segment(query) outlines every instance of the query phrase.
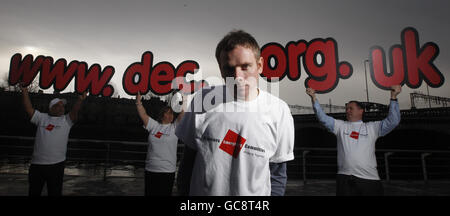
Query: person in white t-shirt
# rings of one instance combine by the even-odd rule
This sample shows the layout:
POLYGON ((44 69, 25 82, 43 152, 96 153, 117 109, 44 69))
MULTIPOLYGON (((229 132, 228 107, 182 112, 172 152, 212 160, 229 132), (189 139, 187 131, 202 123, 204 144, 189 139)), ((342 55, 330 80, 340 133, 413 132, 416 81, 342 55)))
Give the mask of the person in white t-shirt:
POLYGON ((81 108, 82 102, 86 97, 87 93, 79 96, 72 109, 68 114, 65 114, 65 109, 66 99, 54 98, 49 104, 49 113, 42 113, 34 109, 31 103, 27 88, 21 82, 22 98, 23 103, 26 112, 31 119, 30 121, 37 126, 36 134, 30 168, 29 169, 29 196, 40 196, 44 185, 47 184, 47 191, 49 196, 61 196, 62 192, 63 180, 68 140, 70 130, 75 121, 78 119, 78 112, 81 108))
POLYGON ((174 122, 174 112, 170 106, 166 106, 162 108, 157 116, 158 119, 154 119, 147 115, 146 111, 141 101, 141 96, 138 91, 136 98, 136 107, 139 115, 143 123, 144 128, 149 132, 148 141, 149 144, 147 154, 145 168, 145 196, 171 196, 172 192, 176 169, 177 157, 177 149, 178 139, 175 134, 175 129, 184 113, 183 109, 174 122))
POLYGON ((316 115, 320 123, 324 125, 330 132, 334 133, 337 137, 338 171, 336 185, 336 196, 359 196, 364 195, 375 196, 379 196, 383 195, 383 187, 378 174, 375 152, 375 144, 378 137, 384 136, 393 130, 400 122, 400 113, 397 96, 401 91, 401 85, 395 85, 391 87, 391 98, 388 116, 381 121, 365 122, 362 121, 364 109, 361 103, 357 101, 351 101, 346 104, 346 115, 347 121, 337 120, 325 114, 321 108, 315 94, 315 90, 307 87, 306 92, 311 98, 316 115))
POLYGON ((219 43, 216 49, 216 58, 226 85, 204 88, 198 91, 192 100, 190 107, 176 129, 176 135, 185 143, 184 154, 179 168, 178 181, 178 188, 181 195, 244 196, 255 196, 284 195, 287 178, 286 171, 286 162, 294 159, 293 151, 294 147, 294 126, 293 119, 288 106, 284 101, 258 88, 258 80, 263 68, 263 59, 260 55, 260 48, 253 36, 241 30, 228 33, 219 43))

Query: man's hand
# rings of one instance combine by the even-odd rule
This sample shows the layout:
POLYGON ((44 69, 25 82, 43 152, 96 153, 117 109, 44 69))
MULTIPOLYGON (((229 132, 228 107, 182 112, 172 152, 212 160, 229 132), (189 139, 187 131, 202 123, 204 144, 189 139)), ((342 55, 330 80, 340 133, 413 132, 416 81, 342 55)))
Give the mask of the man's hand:
POLYGON ((315 90, 311 88, 307 88, 306 91, 306 92, 311 98, 313 102, 315 102, 316 98, 315 90))
POLYGON ((71 111, 69 112, 69 116, 72 121, 75 122, 78 120, 78 113, 82 106, 83 101, 86 99, 87 95, 87 91, 86 91, 82 93, 84 94, 79 95, 78 98, 78 99, 73 106, 71 111))
POLYGON ((397 99, 397 95, 400 94, 401 90, 401 85, 395 85, 391 86, 391 99, 397 99))
POLYGON ((137 106, 139 104, 141 104, 141 96, 139 91, 138 90, 136 97, 136 102, 137 106))
POLYGON ((28 92, 28 88, 26 87, 24 82, 20 82, 19 85, 20 88, 22 92, 22 99, 25 110, 30 118, 34 115, 34 111, 35 111, 31 103, 31 101, 28 92))
POLYGON ((145 108, 143 107, 141 99, 141 95, 139 91, 138 90, 136 97, 136 107, 138 114, 142 121, 144 126, 147 127, 149 121, 149 117, 146 112, 145 108))
POLYGON ((28 92, 28 90, 27 85, 26 87, 24 82, 20 82, 19 85, 20 88, 22 92, 28 92))
POLYGON ((81 95, 79 95, 79 99, 82 101, 86 99, 87 95, 87 92, 83 92, 83 94, 81 95))

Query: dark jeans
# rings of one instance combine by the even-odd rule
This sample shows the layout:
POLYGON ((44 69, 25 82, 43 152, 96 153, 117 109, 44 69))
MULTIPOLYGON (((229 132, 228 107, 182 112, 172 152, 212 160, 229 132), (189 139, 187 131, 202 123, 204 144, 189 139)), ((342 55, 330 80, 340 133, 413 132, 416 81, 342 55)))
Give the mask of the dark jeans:
POLYGON ((175 173, 157 173, 153 172, 145 171, 145 196, 171 196, 172 194, 173 185, 175 176, 175 173))
POLYGON ((29 184, 29 196, 41 196, 42 190, 45 184, 47 184, 47 188, 48 196, 62 196, 63 175, 64 176, 65 161, 55 164, 47 165, 31 164, 29 170, 28 176, 29 184))
POLYGON ((337 174, 336 189, 336 195, 339 196, 383 196, 384 192, 383 190, 383 186, 380 180, 371 180, 359 178, 351 175, 347 175, 337 174))

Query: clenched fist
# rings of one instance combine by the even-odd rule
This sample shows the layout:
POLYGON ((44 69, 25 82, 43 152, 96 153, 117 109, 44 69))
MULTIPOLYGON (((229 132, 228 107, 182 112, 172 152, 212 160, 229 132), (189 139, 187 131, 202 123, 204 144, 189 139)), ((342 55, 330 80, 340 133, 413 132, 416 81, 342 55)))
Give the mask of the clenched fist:
POLYGON ((392 86, 391 87, 391 99, 396 99, 398 94, 400 94, 402 86, 401 88, 401 85, 394 85, 392 86))

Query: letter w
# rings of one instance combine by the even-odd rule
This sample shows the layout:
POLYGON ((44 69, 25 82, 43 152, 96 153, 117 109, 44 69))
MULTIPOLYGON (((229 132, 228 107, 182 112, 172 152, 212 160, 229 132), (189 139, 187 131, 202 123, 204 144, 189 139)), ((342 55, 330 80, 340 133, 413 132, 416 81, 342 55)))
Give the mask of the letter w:
POLYGON ((89 92, 93 95, 99 95, 104 87, 108 84, 114 73, 114 68, 110 66, 106 66, 102 72, 100 65, 96 64, 92 65, 86 73, 87 63, 83 62, 79 64, 78 71, 76 79, 76 88, 77 92, 83 92, 88 89, 92 90, 89 92))
POLYGON ((22 56, 20 53, 16 53, 16 54, 12 56, 11 61, 8 81, 10 85, 15 85, 20 82, 23 81, 25 85, 29 85, 34 79, 41 68, 44 58, 43 56, 38 56, 33 62, 33 56, 29 54, 25 56, 22 61, 22 56))

